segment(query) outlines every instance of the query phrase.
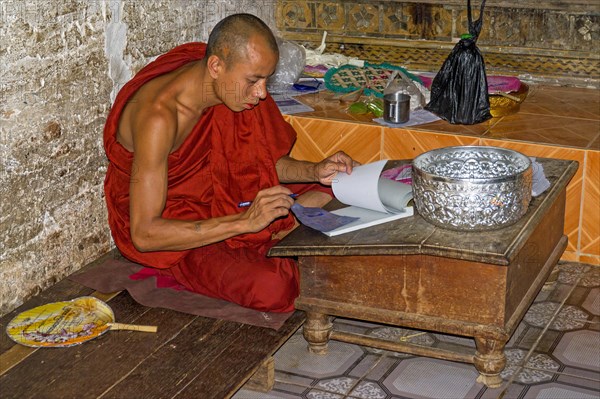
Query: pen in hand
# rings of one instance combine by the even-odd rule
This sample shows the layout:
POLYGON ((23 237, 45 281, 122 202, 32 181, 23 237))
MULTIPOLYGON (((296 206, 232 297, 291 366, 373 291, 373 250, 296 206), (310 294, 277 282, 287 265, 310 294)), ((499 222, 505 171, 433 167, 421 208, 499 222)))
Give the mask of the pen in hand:
MULTIPOLYGON (((238 202, 238 207, 247 207, 251 205, 252 203, 252 201, 244 201, 239 203, 238 202)), ((298 197, 298 194, 292 193, 294 194, 290 194, 288 195, 292 198, 294 198, 298 197)))

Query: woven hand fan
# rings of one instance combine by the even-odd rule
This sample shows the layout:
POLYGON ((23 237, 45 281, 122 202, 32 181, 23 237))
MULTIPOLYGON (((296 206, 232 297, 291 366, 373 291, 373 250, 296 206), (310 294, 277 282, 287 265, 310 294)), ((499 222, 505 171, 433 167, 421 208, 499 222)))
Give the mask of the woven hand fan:
POLYGON ((373 64, 366 62, 364 66, 360 67, 352 65, 343 65, 337 68, 330 68, 324 77, 325 84, 328 89, 335 92, 344 93, 349 93, 357 90, 363 88, 366 95, 374 95, 378 97, 383 97, 383 92, 392 74, 396 71, 401 71, 407 75, 412 80, 422 83, 419 78, 411 74, 403 68, 398 66, 386 63, 378 64, 373 64))
POLYGON ((110 330, 130 330, 146 332, 156 332, 156 326, 143 326, 115 323, 114 314, 111 308, 104 302, 94 297, 87 296, 68 301, 51 303, 30 309, 19 314, 7 324, 7 333, 11 339, 20 344, 32 347, 66 347, 76 345, 95 338, 110 330))

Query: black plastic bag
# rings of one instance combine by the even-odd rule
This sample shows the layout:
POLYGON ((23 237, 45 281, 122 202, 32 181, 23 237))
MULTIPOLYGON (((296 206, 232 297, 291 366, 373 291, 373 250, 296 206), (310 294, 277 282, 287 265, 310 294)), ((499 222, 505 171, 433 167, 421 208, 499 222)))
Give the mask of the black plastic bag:
POLYGON ((432 82, 430 102, 424 108, 453 124, 476 124, 491 118, 484 58, 475 44, 482 28, 483 12, 486 0, 482 2, 478 21, 472 22, 471 1, 467 0, 469 35, 463 35, 446 60, 432 82))

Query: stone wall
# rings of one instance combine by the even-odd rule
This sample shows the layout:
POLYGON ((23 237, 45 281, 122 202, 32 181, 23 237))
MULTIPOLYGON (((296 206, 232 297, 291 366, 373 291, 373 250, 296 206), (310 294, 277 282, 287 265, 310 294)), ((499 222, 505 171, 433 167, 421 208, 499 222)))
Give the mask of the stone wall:
POLYGON ((109 250, 113 246, 107 225, 102 185, 107 162, 102 147, 102 128, 112 100, 122 85, 147 62, 175 45, 194 40, 205 40, 215 23, 223 17, 242 10, 259 16, 274 27, 274 1, 174 0, 3 0, 0 4, 0 95, 0 228, 2 232, 0 250, 0 314, 4 314, 35 294, 109 250))

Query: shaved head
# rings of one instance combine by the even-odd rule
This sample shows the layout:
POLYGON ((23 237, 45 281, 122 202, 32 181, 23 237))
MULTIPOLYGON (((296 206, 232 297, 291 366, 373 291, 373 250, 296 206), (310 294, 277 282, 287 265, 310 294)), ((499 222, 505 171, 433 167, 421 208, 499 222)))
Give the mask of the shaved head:
POLYGON ((246 59, 247 54, 247 48, 251 38, 258 36, 264 39, 269 49, 278 55, 279 52, 276 40, 271 30, 264 22, 254 15, 248 14, 234 14, 225 18, 218 23, 210 33, 207 45, 206 54, 206 58, 214 54, 225 62, 225 66, 230 67, 238 61, 246 59))

